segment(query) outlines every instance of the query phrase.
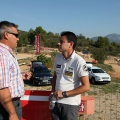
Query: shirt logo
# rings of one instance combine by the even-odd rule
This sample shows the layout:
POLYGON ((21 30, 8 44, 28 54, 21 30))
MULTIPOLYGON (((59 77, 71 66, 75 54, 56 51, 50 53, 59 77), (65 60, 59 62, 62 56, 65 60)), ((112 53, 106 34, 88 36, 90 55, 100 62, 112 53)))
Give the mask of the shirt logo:
POLYGON ((71 66, 67 67, 66 72, 65 70, 65 75, 70 76, 72 77, 73 75, 73 67, 69 67, 71 66))
POLYGON ((68 67, 68 71, 71 71, 72 73, 73 69, 72 67, 68 67))
POLYGON ((65 75, 70 76, 72 77, 73 73, 74 72, 66 71, 65 70, 65 75))
POLYGON ((61 65, 57 64, 56 67, 57 68, 61 68, 61 65))
POLYGON ((83 66, 83 70, 85 71, 88 71, 88 68, 86 64, 83 66))

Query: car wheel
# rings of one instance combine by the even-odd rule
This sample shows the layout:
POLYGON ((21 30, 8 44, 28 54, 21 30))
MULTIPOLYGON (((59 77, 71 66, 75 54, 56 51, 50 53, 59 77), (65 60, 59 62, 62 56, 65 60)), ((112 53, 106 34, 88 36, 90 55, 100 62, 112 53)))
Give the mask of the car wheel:
POLYGON ((94 86, 95 82, 95 78, 91 78, 91 82, 94 86))

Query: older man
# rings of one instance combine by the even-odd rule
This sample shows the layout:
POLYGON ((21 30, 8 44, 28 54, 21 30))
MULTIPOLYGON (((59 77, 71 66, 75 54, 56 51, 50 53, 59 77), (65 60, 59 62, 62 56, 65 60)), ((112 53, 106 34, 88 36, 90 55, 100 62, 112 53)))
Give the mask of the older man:
POLYGON ((13 23, 6 21, 1 21, 0 24, 0 120, 17 120, 21 119, 22 115, 22 111, 20 101, 20 97, 24 95, 24 88, 23 79, 30 79, 31 75, 31 73, 29 72, 25 73, 22 75, 17 61, 13 54, 12 50, 16 48, 18 40, 19 40, 18 35, 17 25, 13 23))

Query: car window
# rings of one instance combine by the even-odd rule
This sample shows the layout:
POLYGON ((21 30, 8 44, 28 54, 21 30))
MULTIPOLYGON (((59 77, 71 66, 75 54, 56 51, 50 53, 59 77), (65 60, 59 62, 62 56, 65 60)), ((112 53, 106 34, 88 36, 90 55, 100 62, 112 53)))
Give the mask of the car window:
POLYGON ((50 71, 45 67, 36 67, 35 69, 34 67, 34 72, 37 73, 48 73, 50 71))
POLYGON ((101 69, 92 69, 93 73, 106 73, 101 69))
POLYGON ((42 62, 33 62, 32 65, 32 67, 38 67, 42 65, 43 65, 42 62))

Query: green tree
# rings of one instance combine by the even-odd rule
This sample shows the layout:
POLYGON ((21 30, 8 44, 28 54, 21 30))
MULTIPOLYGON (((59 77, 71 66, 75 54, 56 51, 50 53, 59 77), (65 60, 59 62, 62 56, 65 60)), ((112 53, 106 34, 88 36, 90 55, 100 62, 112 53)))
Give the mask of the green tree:
POLYGON ((50 32, 49 33, 48 31, 47 36, 51 38, 52 37, 54 37, 54 33, 50 32))
POLYGON ((36 27, 35 32, 36 34, 40 34, 41 40, 41 45, 45 46, 44 45, 45 41, 46 43, 47 32, 40 26, 38 27, 36 27))
POLYGON ((81 34, 80 33, 77 37, 79 38, 77 39, 82 39, 82 40, 87 38, 84 37, 86 36, 84 36, 81 34))
POLYGON ((35 45, 35 31, 32 29, 30 29, 28 33, 28 40, 31 45, 35 45))
POLYGON ((91 57, 98 61, 98 63, 103 64, 105 60, 107 57, 107 53, 105 49, 103 48, 95 48, 91 50, 91 55, 92 53, 91 57))
POLYGON ((42 54, 38 56, 37 59, 39 61, 43 62, 45 64, 47 61, 47 59, 45 55, 43 54, 42 54))
POLYGON ((96 47, 102 48, 107 47, 111 44, 110 43, 108 39, 109 38, 105 38, 100 36, 99 38, 98 36, 98 39, 95 43, 96 47))
POLYGON ((53 67, 53 62, 52 58, 48 58, 43 54, 42 54, 38 56, 37 59, 39 61, 43 62, 45 66, 49 67, 47 68, 53 67))
POLYGON ((24 31, 19 31, 19 36, 18 47, 20 47, 24 44, 27 44, 25 45, 29 44, 28 37, 28 33, 24 31))

